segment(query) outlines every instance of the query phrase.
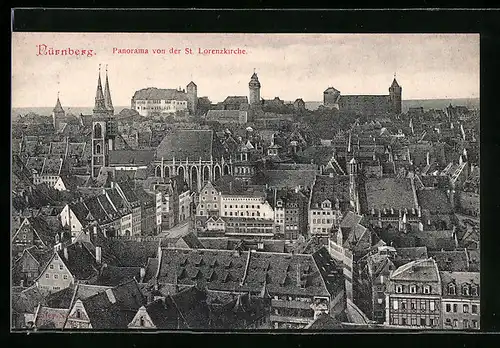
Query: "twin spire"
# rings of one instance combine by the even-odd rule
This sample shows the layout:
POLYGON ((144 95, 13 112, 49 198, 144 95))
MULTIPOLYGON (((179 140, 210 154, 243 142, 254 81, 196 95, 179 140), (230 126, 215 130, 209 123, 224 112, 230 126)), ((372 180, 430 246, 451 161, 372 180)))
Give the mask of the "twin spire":
POLYGON ((112 115, 114 114, 114 110, 111 97, 107 69, 107 64, 106 66, 106 70, 105 87, 103 92, 101 80, 101 64, 99 64, 99 71, 97 88, 96 92, 94 112, 108 112, 112 115))

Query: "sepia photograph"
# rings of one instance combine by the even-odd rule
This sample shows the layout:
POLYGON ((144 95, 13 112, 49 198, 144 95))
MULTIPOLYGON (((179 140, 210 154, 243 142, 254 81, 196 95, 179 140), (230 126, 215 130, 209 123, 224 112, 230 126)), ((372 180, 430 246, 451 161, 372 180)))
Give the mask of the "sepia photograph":
POLYGON ((12 37, 11 152, 11 331, 31 332, 42 331, 255 331, 288 330, 298 332, 360 330, 480 331, 480 34, 368 34, 13 32, 12 37))

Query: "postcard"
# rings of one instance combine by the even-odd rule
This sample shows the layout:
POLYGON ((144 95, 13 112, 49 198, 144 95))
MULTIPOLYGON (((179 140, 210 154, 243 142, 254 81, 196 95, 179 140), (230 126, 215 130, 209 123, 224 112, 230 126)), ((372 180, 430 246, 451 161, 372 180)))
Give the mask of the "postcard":
POLYGON ((11 329, 21 331, 135 330, 164 331, 258 331, 289 330, 301 332, 356 330, 480 330, 480 179, 479 34, 307 34, 12 32, 11 213, 11 329))

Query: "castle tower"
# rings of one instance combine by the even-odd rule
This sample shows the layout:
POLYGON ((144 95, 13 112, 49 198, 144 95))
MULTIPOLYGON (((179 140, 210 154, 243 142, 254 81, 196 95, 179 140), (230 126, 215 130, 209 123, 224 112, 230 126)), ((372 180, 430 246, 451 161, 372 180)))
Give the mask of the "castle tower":
POLYGON ((115 138, 117 134, 117 129, 116 122, 114 119, 114 111, 112 103, 107 72, 106 68, 106 74, 105 91, 103 92, 100 73, 100 65, 95 101, 95 105, 93 111, 92 134, 92 146, 91 177, 96 178, 99 174, 101 168, 107 166, 109 161, 109 151, 115 150, 114 149, 115 138))
POLYGON ((254 68, 254 72, 251 78, 249 84, 249 103, 252 105, 256 105, 260 104, 260 91, 261 85, 258 79, 258 78, 254 68))
POLYGON ((53 125, 56 133, 57 132, 58 132, 60 125, 60 123, 61 119, 65 117, 65 112, 61 105, 59 97, 59 92, 58 92, 56 105, 55 106, 52 113, 53 125))
POLYGON ((396 75, 394 75, 394 78, 392 83, 389 89, 389 97, 391 105, 391 111, 397 114, 400 114, 402 109, 402 88, 398 83, 396 79, 396 75))
POLYGON ((187 89, 188 108, 190 112, 191 115, 195 115, 197 110, 198 99, 197 94, 197 86, 192 80, 187 86, 186 91, 187 89))

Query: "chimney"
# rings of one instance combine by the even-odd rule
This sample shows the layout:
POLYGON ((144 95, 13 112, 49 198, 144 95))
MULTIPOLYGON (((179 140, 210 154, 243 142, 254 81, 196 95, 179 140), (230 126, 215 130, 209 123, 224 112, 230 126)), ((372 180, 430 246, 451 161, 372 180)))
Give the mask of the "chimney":
POLYGON ((145 276, 145 268, 141 267, 140 270, 140 282, 142 282, 144 280, 145 276))
POLYGON ((95 254, 96 262, 100 264, 101 264, 102 260, 102 251, 100 246, 96 246, 95 254))
POLYGON ((107 289, 105 292, 107 296, 109 301, 114 304, 115 302, 116 304, 116 299, 113 293, 112 289, 107 289))
POLYGON ((68 259, 68 252, 67 247, 64 247, 63 250, 64 257, 67 261, 68 259))

